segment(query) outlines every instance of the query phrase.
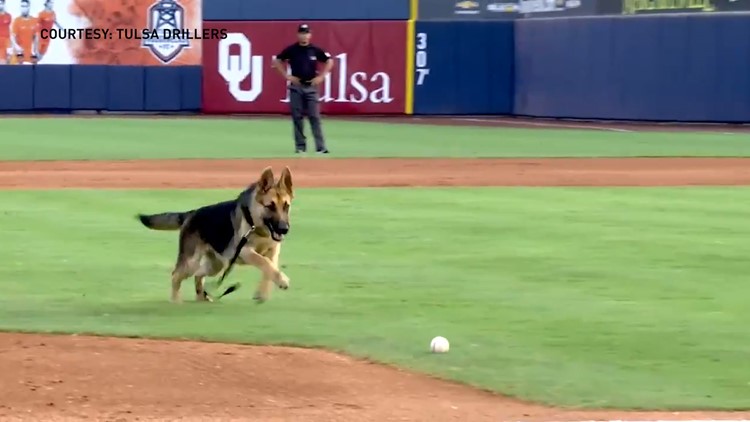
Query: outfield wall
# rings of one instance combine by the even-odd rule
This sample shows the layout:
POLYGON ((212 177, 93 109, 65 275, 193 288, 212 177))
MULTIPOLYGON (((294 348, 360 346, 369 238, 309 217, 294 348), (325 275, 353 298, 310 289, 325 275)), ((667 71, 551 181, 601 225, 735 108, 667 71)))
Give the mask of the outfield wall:
POLYGON ((590 17, 570 19, 531 19, 515 21, 515 61, 516 70, 514 114, 534 116, 613 119, 736 122, 750 121, 750 14, 667 14, 630 17, 590 17))
MULTIPOLYGON (((313 29, 315 42, 330 50, 336 67, 321 88, 321 107, 325 114, 512 115, 596 119, 740 122, 750 121, 750 13, 702 13, 554 18, 519 16, 503 19, 504 13, 475 19, 417 20, 414 4, 404 0, 368 2, 360 9, 343 0, 322 0, 315 11, 306 10, 302 0, 289 0, 298 7, 265 0, 217 0, 203 2, 203 29, 226 30, 227 39, 207 39, 169 58, 142 66, 114 65, 121 57, 112 57, 112 65, 70 65, 0 66, 0 110, 13 111, 79 110, 146 111, 201 111, 207 113, 289 113, 285 83, 270 65, 274 55, 294 39, 295 27, 304 17, 313 29), (180 56, 200 52, 200 66, 180 66, 180 56)), ((574 13, 592 13, 585 7, 574 13)))
MULTIPOLYGON (((407 21, 316 21, 311 23, 316 43, 326 48, 334 60, 334 68, 320 88, 321 111, 328 114, 403 114, 407 113, 407 38, 407 21)), ((203 42, 203 110, 208 113, 287 113, 289 108, 286 82, 271 65, 273 58, 295 39, 297 21, 263 21, 247 22, 225 21, 206 21, 203 28, 227 28, 229 38, 222 40, 216 39, 203 42)))
POLYGON ((201 105, 201 66, 117 66, 95 65, 53 65, 19 66, 5 65, 0 67, 0 110, 11 112, 68 112, 72 110, 103 110, 125 112, 199 112, 201 105))
POLYGON ((515 64, 514 59, 514 21, 420 21, 416 22, 414 41, 414 92, 413 113, 422 115, 441 114, 449 115, 472 114, 507 115, 513 113, 514 83, 515 64))

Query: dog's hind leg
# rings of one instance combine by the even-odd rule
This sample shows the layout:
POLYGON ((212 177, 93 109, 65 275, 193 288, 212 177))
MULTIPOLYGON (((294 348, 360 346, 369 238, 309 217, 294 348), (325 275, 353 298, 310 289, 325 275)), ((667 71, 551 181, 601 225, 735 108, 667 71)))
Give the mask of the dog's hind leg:
POLYGON ((172 280, 171 301, 174 303, 181 303, 180 292, 180 288, 183 281, 195 273, 197 269, 196 266, 197 262, 196 255, 197 250, 195 241, 183 233, 181 233, 177 261, 172 272, 172 280))
POLYGON ((223 265, 221 261, 216 258, 212 252, 208 252, 200 261, 200 267, 194 277, 196 297, 196 301, 213 301, 206 292, 205 289, 204 278, 207 276, 213 276, 219 273, 223 265))
POLYGON ((186 264, 177 264, 175 268, 172 273, 172 280, 171 301, 174 303, 181 303, 180 293, 180 289, 182 281, 189 277, 189 272, 187 272, 185 268, 186 264))
POLYGON ((194 281, 196 297, 196 301, 210 301, 210 299, 207 295, 204 289, 204 276, 195 276, 194 281))

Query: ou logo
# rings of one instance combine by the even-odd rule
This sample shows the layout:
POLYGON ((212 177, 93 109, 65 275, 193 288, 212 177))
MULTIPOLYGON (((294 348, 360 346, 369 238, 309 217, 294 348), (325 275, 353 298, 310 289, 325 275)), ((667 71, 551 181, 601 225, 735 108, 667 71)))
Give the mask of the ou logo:
POLYGON ((222 39, 219 43, 218 48, 218 68, 220 74, 228 84, 230 94, 238 101, 243 102, 254 102, 262 92, 263 88, 262 84, 263 78, 263 56, 251 56, 251 42, 243 33, 229 33, 226 38, 222 39), (240 87, 240 84, 252 74, 250 90, 246 90, 240 87), (230 55, 230 47, 237 44, 241 49, 239 55, 230 55))

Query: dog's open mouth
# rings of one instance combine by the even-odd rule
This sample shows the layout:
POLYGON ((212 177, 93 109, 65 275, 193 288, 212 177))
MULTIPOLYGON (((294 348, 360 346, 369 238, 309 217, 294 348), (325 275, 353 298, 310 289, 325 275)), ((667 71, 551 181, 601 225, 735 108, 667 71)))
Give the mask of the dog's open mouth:
POLYGON ((271 237, 274 241, 280 242, 284 239, 284 234, 278 233, 275 229, 275 225, 266 223, 265 225, 271 237))

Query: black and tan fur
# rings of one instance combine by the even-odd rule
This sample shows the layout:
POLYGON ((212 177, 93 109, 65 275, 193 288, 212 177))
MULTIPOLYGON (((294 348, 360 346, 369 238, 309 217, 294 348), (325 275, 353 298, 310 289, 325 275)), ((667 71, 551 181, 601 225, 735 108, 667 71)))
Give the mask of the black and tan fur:
POLYGON ((289 278, 279 270, 279 258, 283 239, 290 227, 290 211, 293 194, 292 176, 288 167, 283 170, 279 180, 275 182, 273 172, 270 167, 263 171, 258 181, 254 182, 235 199, 205 206, 189 211, 137 216, 146 227, 156 230, 179 230, 179 247, 177 259, 172 275, 171 301, 180 302, 179 292, 182 281, 194 276, 196 301, 210 300, 205 291, 204 278, 215 276, 225 269, 243 235, 251 228, 245 213, 249 212, 255 229, 249 237, 239 256, 236 264, 256 266, 263 274, 253 298, 260 303, 266 301, 274 284, 283 289, 289 288, 289 278))

